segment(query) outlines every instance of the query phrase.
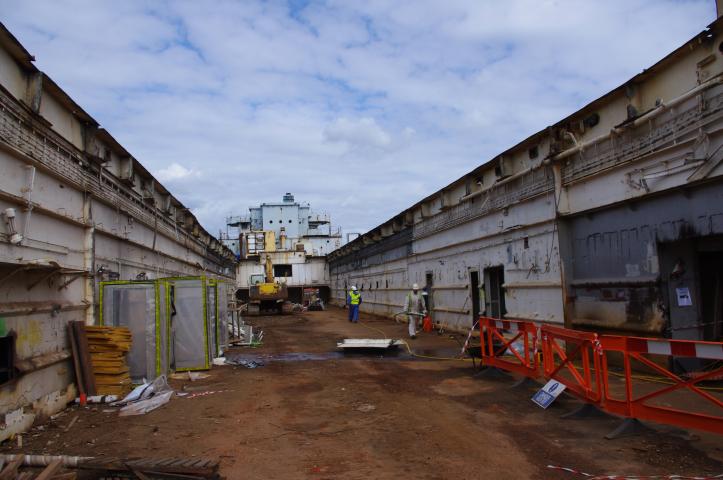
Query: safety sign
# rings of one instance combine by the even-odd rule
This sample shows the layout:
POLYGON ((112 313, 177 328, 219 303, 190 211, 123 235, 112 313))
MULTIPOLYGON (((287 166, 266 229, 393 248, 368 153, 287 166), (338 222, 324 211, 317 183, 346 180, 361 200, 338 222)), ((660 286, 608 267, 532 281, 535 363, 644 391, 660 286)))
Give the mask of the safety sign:
POLYGON ((676 294, 679 307, 688 306, 692 306, 692 300, 689 288, 685 287, 680 288, 676 288, 676 294))
POLYGON ((532 398, 532 401, 544 409, 545 409, 565 390, 566 386, 558 381, 551 378, 532 398))

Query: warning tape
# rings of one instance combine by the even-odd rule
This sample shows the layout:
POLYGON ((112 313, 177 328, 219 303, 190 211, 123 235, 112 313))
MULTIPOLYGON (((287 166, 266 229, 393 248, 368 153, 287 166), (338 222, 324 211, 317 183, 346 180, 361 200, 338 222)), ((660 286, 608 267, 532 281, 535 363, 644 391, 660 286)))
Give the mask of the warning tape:
POLYGON ((185 397, 187 399, 188 399, 205 396, 217 393, 221 393, 226 391, 228 390, 220 390, 216 391, 206 391, 202 392, 194 393, 185 397))
POLYGON ((469 331, 467 337, 461 350, 461 355, 464 356, 466 352, 473 333, 478 324, 479 324, 479 320, 477 320, 472 326, 469 331))
POLYGON ((551 465, 547 465, 547 468, 556 470, 565 471, 587 477, 591 480, 711 480, 723 478, 723 474, 712 476, 697 476, 667 475, 594 475, 571 468, 551 465))
POLYGON ((674 340, 659 340, 643 338, 630 338, 628 341, 628 350, 642 353, 686 357, 692 357, 723 360, 723 343, 703 342, 678 341, 674 340))

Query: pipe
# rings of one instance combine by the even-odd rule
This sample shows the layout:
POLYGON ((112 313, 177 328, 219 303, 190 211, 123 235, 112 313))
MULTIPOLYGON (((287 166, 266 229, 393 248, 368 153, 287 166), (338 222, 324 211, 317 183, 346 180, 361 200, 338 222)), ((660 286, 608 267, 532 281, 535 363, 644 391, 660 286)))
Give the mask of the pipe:
POLYGON ((26 217, 23 228, 22 240, 27 239, 31 217, 33 209, 32 197, 32 193, 34 186, 34 182, 35 178, 36 170, 35 166, 30 165, 26 167, 30 168, 30 176, 29 185, 26 189, 27 194, 26 203, 27 212, 26 217))
POLYGON ((513 282, 501 284, 503 289, 523 289, 546 288, 562 288, 562 283, 555 281, 541 281, 537 282, 513 282))
POLYGON ((607 133, 585 142, 580 143, 544 161, 547 164, 564 159, 616 134, 622 133, 625 128, 638 126, 645 122, 654 118, 663 113, 666 109, 671 108, 691 98, 706 89, 723 83, 723 76, 717 76, 703 83, 666 103, 662 103, 646 113, 621 127, 614 127, 607 133))
MULTIPOLYGON (((85 457, 61 455, 24 455, 23 464, 24 466, 33 467, 43 467, 49 465, 55 461, 60 460, 64 467, 79 467, 84 462, 95 460, 94 457, 85 457)), ((0 454, 0 460, 6 464, 20 457, 19 455, 11 454, 0 454)))

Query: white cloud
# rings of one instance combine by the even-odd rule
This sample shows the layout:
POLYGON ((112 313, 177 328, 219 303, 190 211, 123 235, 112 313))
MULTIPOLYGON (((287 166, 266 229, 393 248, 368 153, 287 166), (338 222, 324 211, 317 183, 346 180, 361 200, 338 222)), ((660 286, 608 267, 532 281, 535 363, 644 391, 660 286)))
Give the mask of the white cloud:
POLYGON ((158 170, 155 176, 162 182, 172 182, 191 178, 199 176, 199 172, 187 168, 177 163, 173 163, 165 168, 158 170))
POLYGON ((383 148, 389 146, 392 140, 389 134, 377 124, 374 118, 364 117, 357 120, 345 118, 339 118, 331 124, 326 127, 324 131, 324 138, 330 142, 341 142, 360 147, 372 147, 383 148))
POLYGON ((38 66, 51 76, 185 203, 211 232, 223 227, 226 214, 241 213, 251 205, 276 199, 288 191, 331 214, 335 223, 356 232, 376 225, 536 131, 556 121, 656 62, 702 29, 716 17, 713 0, 613 0, 593 3, 574 0, 507 0, 503 2, 415 0, 311 1, 293 12, 283 2, 217 0, 211 8, 204 2, 0 0, 3 22, 36 57, 38 66))

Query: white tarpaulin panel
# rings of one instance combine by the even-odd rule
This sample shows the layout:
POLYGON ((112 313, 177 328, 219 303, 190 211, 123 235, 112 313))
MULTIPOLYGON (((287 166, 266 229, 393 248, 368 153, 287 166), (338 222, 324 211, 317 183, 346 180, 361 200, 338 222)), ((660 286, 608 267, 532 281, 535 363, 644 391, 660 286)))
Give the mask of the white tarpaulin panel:
POLYGON ((206 285, 207 296, 206 298, 207 306, 206 310, 207 314, 207 337, 208 343, 209 361, 212 362, 214 358, 220 356, 218 349, 217 338, 217 315, 216 292, 216 285, 206 285))
POLYGON ((160 362, 161 372, 167 375, 170 370, 170 357, 169 346, 170 344, 167 305, 166 301, 168 285, 165 282, 157 281, 158 295, 158 325, 160 326, 159 333, 162 354, 160 357, 160 362))
POLYGON ((228 346, 228 341, 229 333, 228 329, 231 322, 230 316, 230 312, 228 308, 228 283, 222 281, 217 283, 217 302, 218 306, 217 313, 218 324, 217 328, 218 342, 220 353, 224 352, 228 346))
POLYGON ((171 312, 171 323, 173 354, 176 370, 197 370, 210 368, 208 334, 206 306, 206 284, 205 279, 167 279, 172 290, 171 298, 172 306, 175 307, 175 313, 171 312))
POLYGON ((151 381, 160 375, 167 373, 166 357, 165 326, 159 313, 159 304, 155 282, 139 282, 109 283, 102 282, 100 286, 102 290, 101 311, 101 324, 112 326, 124 326, 129 328, 132 336, 132 345, 127 357, 130 377, 135 382, 141 382, 144 378, 151 381))

